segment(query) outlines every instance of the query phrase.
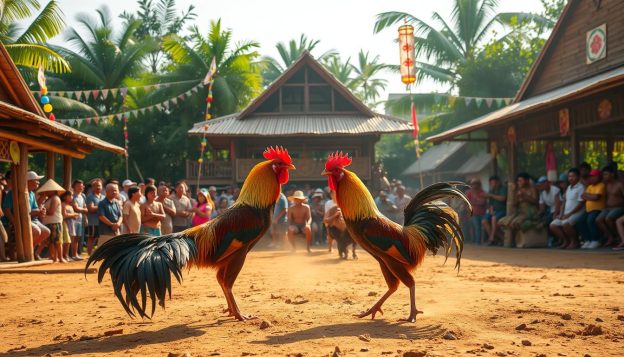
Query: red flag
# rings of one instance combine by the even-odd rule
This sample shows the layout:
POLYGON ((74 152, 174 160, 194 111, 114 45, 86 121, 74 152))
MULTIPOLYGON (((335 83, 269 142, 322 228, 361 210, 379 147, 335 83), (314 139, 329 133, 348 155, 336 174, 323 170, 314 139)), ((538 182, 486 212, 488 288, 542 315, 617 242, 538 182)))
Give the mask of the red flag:
POLYGON ((416 139, 418 138, 419 130, 419 126, 418 121, 415 104, 414 104, 412 100, 411 107, 411 114, 412 122, 414 127, 413 132, 413 138, 416 139))

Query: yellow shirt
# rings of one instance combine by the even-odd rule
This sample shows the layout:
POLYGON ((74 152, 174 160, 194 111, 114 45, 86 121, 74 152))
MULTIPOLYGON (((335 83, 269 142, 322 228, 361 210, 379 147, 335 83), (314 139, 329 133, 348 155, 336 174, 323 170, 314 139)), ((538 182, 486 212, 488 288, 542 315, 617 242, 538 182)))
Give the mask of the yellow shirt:
POLYGON ((602 195, 600 199, 596 201, 586 201, 586 205, 585 207, 587 212, 599 210, 604 210, 606 207, 606 202, 605 187, 604 183, 600 182, 593 185, 589 185, 586 189, 586 193, 593 194, 597 194, 602 195))

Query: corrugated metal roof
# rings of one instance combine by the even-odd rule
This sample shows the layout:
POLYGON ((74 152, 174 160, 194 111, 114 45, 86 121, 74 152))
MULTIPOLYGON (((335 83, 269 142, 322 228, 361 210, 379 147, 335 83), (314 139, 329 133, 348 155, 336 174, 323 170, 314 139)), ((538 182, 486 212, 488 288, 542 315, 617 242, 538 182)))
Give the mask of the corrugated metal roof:
POLYGON ((492 158, 491 154, 484 152, 479 153, 479 154, 471 156, 469 160, 464 163, 456 172, 459 174, 465 175, 470 174, 477 173, 481 171, 491 162, 492 158))
POLYGON ((459 142, 450 142, 434 146, 422 154, 419 160, 417 160, 404 171, 402 175, 413 175, 436 170, 441 165, 455 153, 465 146, 465 143, 459 142))
MULTIPOLYGON (((315 114, 262 116, 256 115, 242 119, 238 118, 239 113, 213 119, 208 121, 207 135, 241 136, 312 135, 326 136, 336 134, 352 135, 408 132, 413 130, 412 123, 395 117, 378 114, 373 117, 368 117, 361 115, 315 114)), ((191 135, 203 135, 206 122, 194 123, 194 127, 187 132, 191 135)))
POLYGON ((451 139, 459 135, 465 134, 493 124, 497 124, 506 120, 539 108, 548 106, 556 102, 575 96, 584 92, 588 92, 609 82, 615 82, 624 79, 624 66, 592 77, 527 99, 510 105, 497 111, 492 112, 442 133, 434 136, 428 137, 427 140, 434 142, 438 142, 451 139))

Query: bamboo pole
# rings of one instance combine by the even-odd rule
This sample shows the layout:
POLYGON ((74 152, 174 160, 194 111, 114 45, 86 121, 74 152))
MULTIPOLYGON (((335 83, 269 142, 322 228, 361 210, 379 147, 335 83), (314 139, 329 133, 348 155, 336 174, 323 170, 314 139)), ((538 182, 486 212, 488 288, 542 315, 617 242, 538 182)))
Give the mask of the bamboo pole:
POLYGON ((69 155, 65 155, 63 156, 64 166, 63 185, 66 190, 70 190, 72 183, 72 159, 69 155))
POLYGON ((29 212, 29 204, 30 206, 27 184, 26 180, 28 168, 28 146, 24 144, 20 144, 20 161, 18 169, 19 187, 18 197, 20 214, 20 222, 22 230, 22 242, 25 261, 33 261, 33 240, 31 226, 31 220, 29 212))
POLYGON ((46 173, 47 179, 51 179, 55 180, 55 153, 51 151, 47 152, 46 173))
POLYGON ((18 186, 19 166, 12 163, 11 168, 12 175, 11 182, 11 191, 13 202, 13 224, 15 237, 16 249, 16 253, 18 262, 25 262, 22 240, 23 235, 22 232, 22 228, 20 220, 19 198, 19 184, 18 186))

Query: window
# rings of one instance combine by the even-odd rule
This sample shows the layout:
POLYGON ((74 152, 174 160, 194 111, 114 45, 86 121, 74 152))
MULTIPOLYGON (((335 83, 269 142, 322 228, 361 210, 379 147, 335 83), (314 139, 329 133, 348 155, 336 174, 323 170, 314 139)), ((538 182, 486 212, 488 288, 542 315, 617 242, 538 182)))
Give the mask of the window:
POLYGON ((304 86, 286 86, 281 88, 282 98, 282 112, 288 113, 291 112, 304 112, 304 86))
POLYGON ((309 112, 331 112, 331 93, 332 89, 328 86, 313 86, 309 87, 309 112))

